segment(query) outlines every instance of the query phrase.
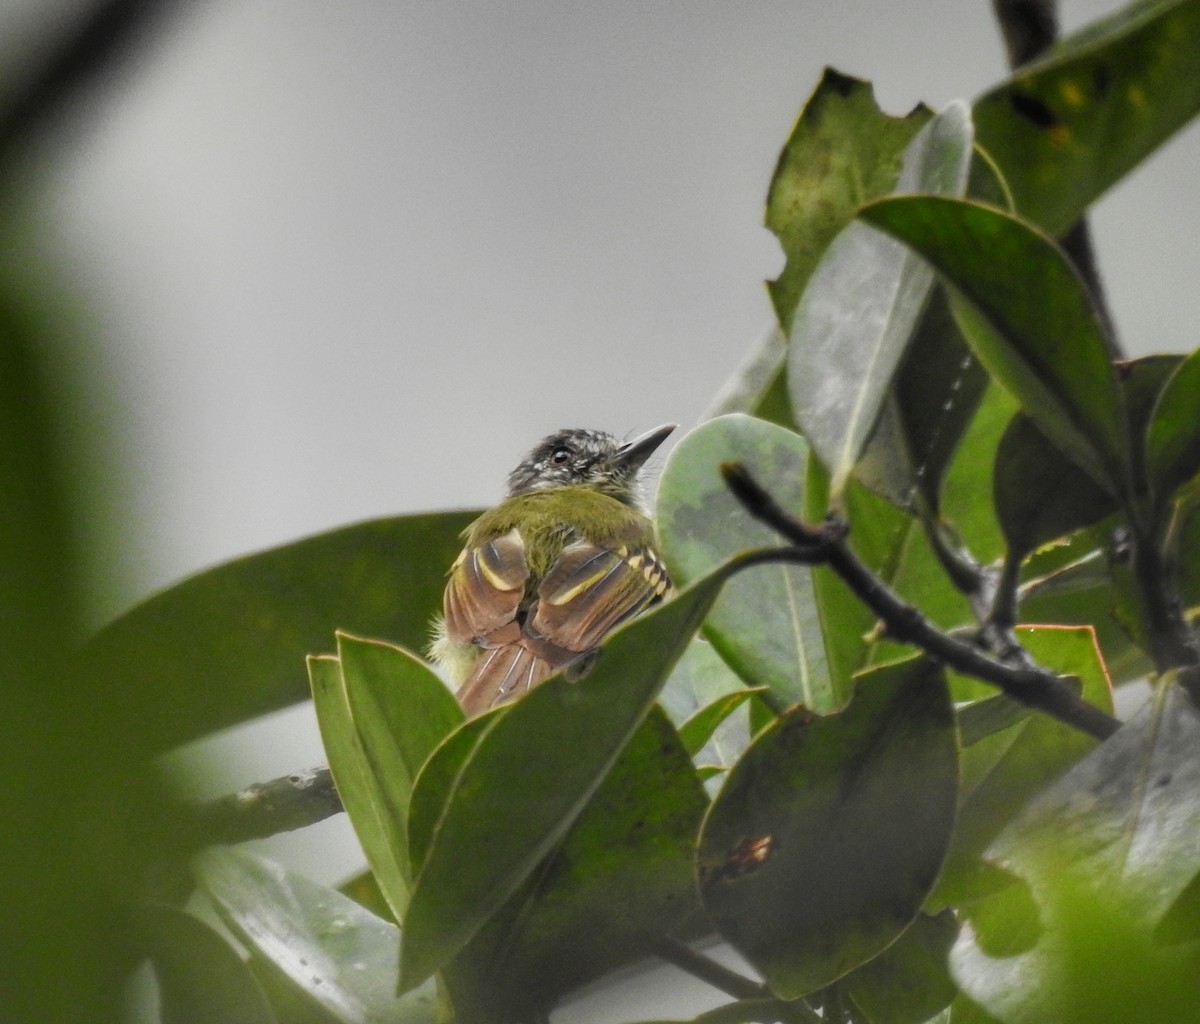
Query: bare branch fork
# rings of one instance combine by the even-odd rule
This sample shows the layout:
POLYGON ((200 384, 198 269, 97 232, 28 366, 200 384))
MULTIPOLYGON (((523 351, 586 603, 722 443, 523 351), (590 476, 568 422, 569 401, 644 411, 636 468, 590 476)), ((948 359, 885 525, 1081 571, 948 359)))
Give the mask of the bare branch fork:
POLYGON ((860 560, 846 542, 847 525, 833 518, 818 527, 809 526, 787 513, 754 479, 742 463, 724 463, 720 470, 731 492, 751 515, 781 534, 793 547, 754 553, 747 562, 792 561, 810 565, 827 564, 881 621, 891 638, 914 645, 956 671, 994 685, 1011 698, 1101 740, 1113 734, 1122 723, 1082 699, 1066 681, 1048 669, 1030 663, 1012 664, 1001 662, 972 645, 943 632, 894 592, 860 560))

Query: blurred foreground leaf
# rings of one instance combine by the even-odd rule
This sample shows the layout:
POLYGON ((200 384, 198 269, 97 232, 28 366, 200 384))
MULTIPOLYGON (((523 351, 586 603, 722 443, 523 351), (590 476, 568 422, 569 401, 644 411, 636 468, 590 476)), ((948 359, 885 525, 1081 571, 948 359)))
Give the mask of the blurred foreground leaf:
POLYGON ((1157 940, 1155 928, 1200 871, 1200 850, 1194 840, 1200 829, 1200 717, 1180 688, 1164 681, 1150 705, 1037 798, 1001 833, 987 851, 987 859, 1019 881, 984 902, 960 937, 951 957, 954 974, 966 993, 1007 1024, 1045 1021, 1104 1024, 1135 1020, 1192 1021, 1200 1018, 1200 948, 1195 941, 1167 945, 1157 940), (1030 941, 1013 947, 1002 940, 1024 918, 1030 941), (1008 922, 999 931, 992 922, 1008 922))

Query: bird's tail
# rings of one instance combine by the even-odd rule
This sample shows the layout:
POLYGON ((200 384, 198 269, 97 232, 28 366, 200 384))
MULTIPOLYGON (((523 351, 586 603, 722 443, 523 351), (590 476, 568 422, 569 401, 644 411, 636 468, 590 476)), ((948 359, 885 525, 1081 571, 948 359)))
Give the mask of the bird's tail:
POLYGON ((533 688, 549 676, 556 669, 549 662, 539 657, 523 645, 515 643, 482 651, 470 673, 456 693, 458 701, 468 715, 477 714, 516 698, 533 688))

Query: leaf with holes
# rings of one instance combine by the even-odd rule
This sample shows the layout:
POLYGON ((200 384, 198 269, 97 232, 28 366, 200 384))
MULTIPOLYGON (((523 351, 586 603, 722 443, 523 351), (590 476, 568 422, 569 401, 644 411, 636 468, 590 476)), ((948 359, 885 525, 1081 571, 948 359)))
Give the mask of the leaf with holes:
MULTIPOLYGON (((926 308, 935 279, 927 264, 901 243, 860 222, 850 222, 827 248, 804 290, 789 333, 789 388, 792 406, 807 440, 832 474, 832 496, 839 497, 878 420, 897 369, 926 308)), ((972 130, 966 106, 954 103, 927 124, 906 148, 896 190, 961 195, 965 189, 971 156, 972 130)))
POLYGON ((779 159, 767 194, 766 225, 779 239, 787 260, 784 271, 767 286, 780 323, 787 332, 804 286, 829 242, 852 220, 858 207, 867 199, 890 192, 901 170, 901 153, 932 114, 921 105, 904 118, 889 117, 878 109, 871 84, 828 69, 807 102, 779 159))

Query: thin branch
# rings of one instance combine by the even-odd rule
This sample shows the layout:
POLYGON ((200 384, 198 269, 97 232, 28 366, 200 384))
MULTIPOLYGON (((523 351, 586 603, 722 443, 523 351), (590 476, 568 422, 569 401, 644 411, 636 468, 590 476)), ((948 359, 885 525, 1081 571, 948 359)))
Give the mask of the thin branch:
POLYGON ((683 942, 668 936, 663 936, 654 944, 653 951, 656 956, 734 998, 742 1000, 772 998, 772 993, 763 985, 699 953, 683 942))
POLYGON ((48 120, 69 99, 133 53, 155 21, 180 0, 104 0, 94 5, 81 19, 74 31, 28 78, 0 113, 0 153, 5 155, 48 120))
POLYGON ((206 803, 190 806, 183 811, 186 827, 196 846, 212 844, 235 844, 263 838, 315 824, 344 810, 328 767, 318 767, 247 787, 239 792, 206 803))
POLYGON ((1005 43, 1010 67, 1016 69, 1031 62, 1042 54, 1058 39, 1059 23, 1056 0, 993 0, 993 9, 1000 26, 1005 43))
POLYGON ((961 673, 995 685, 1012 698, 1098 739, 1106 739, 1120 727, 1120 722, 1084 700, 1063 679, 1041 666, 1007 663, 996 660, 975 647, 941 631, 870 571, 846 543, 847 526, 840 521, 829 521, 818 528, 810 527, 785 512, 740 463, 727 463, 720 467, 726 484, 751 515, 765 523, 795 545, 790 555, 779 552, 776 560, 828 565, 882 621, 890 638, 917 646, 934 658, 961 673))

